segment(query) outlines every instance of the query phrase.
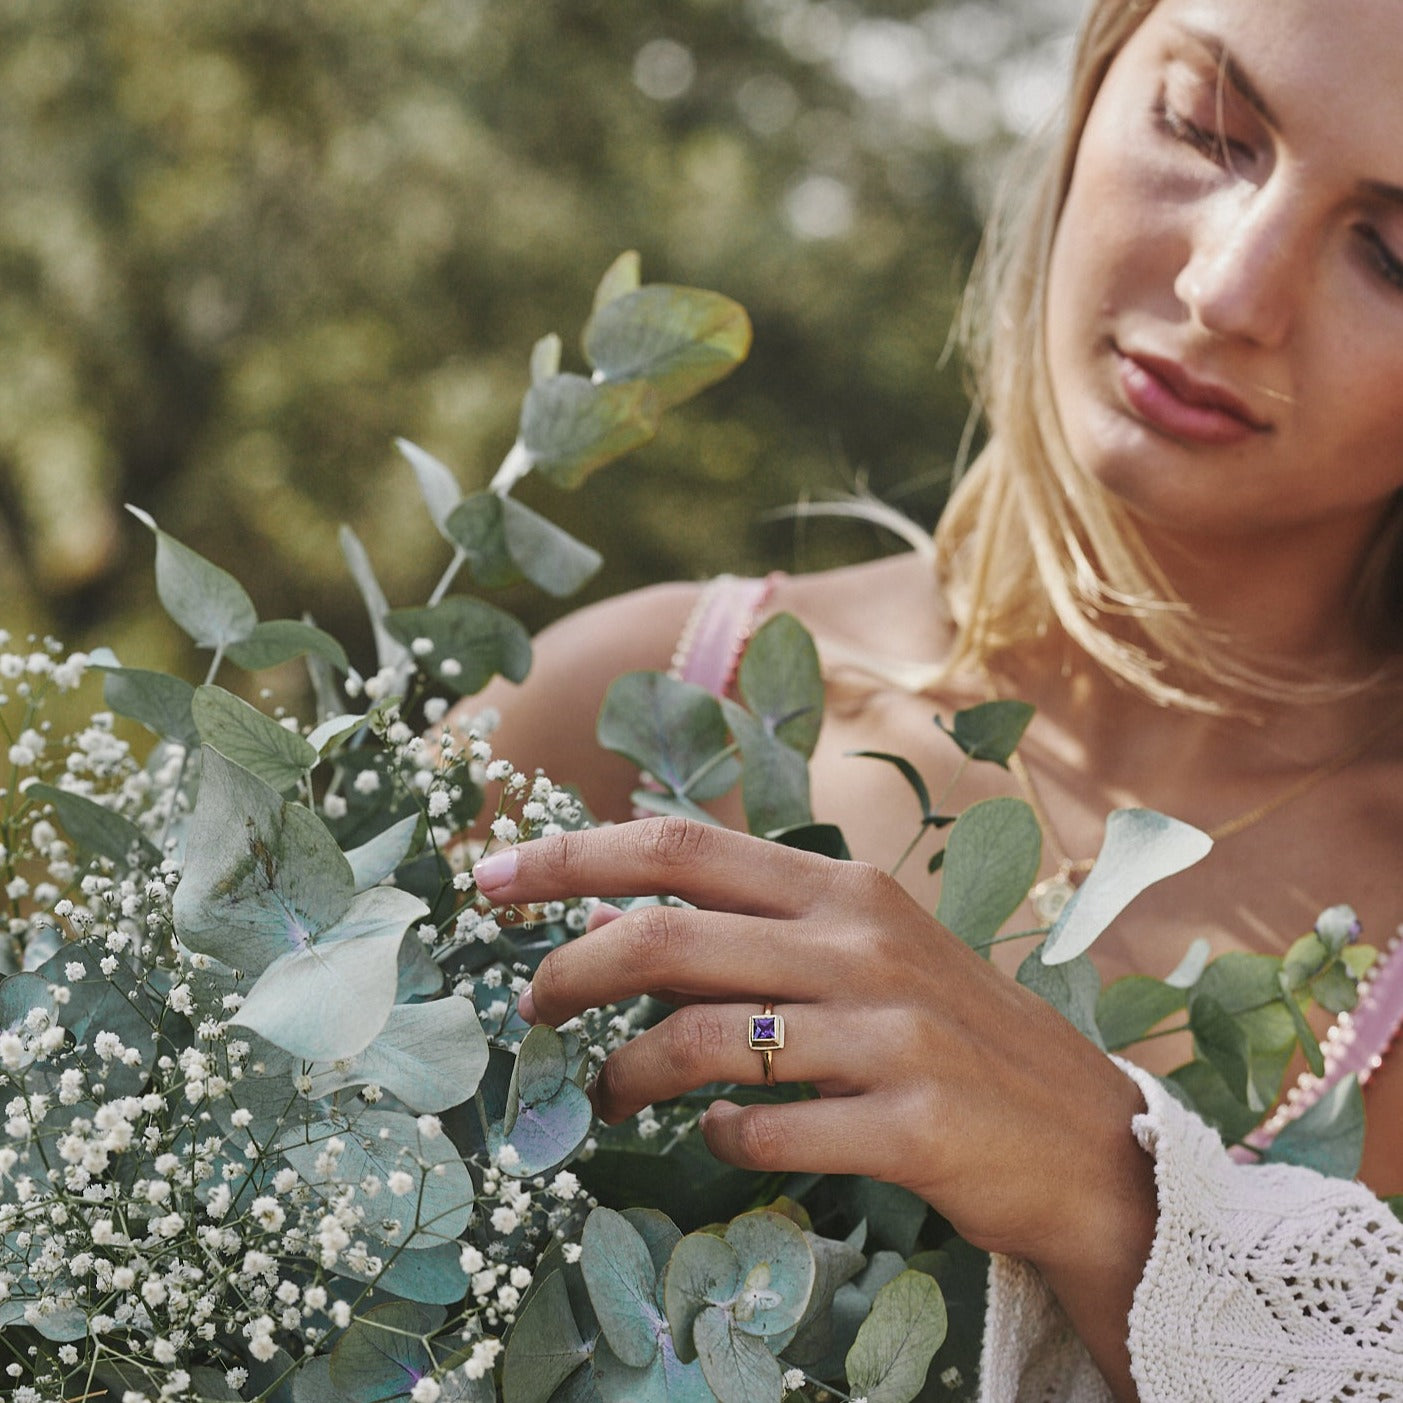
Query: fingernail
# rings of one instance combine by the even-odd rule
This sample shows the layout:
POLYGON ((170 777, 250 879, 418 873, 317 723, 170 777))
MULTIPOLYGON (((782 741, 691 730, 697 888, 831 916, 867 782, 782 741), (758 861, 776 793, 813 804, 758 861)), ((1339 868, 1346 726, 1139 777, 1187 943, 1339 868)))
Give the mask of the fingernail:
POLYGON ((587 919, 586 931, 591 932, 617 919, 625 914, 622 909, 608 903, 602 902, 593 909, 587 919))
POLYGON ((505 848, 482 858, 472 868, 474 881, 479 888, 485 890, 504 886, 514 878, 518 865, 518 854, 515 848, 505 848))
POLYGON ((536 1014, 533 993, 530 985, 526 985, 518 997, 517 1015, 524 1021, 533 1025, 536 1021, 536 1014))

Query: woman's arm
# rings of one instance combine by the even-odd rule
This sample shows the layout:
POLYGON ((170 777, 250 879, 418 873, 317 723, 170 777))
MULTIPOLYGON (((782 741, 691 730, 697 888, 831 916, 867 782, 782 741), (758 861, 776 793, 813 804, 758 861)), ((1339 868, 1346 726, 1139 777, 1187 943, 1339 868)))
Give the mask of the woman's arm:
POLYGON ((985 1403, 1105 1398, 1173 1403, 1218 1399, 1281 1403, 1403 1390, 1403 1227, 1367 1189, 1289 1166, 1247 1167, 1231 1162, 1217 1136, 1144 1073, 1106 1057, 1037 996, 1008 979, 924 913, 889 876, 859 863, 839 863, 726 831, 664 818, 547 839, 498 853, 475 868, 479 887, 495 902, 527 903, 580 894, 625 896, 669 892, 694 905, 603 912, 587 936, 547 955, 520 1005, 527 1019, 558 1024, 587 1008, 651 991, 678 1005, 676 1012, 608 1057, 592 1091, 599 1114, 610 1122, 709 1082, 759 1083, 764 1063, 747 1042, 748 1019, 770 1000, 786 1021, 785 1047, 773 1055, 777 1078, 814 1084, 820 1099, 780 1104, 712 1104, 701 1128, 718 1157, 752 1169, 866 1174, 906 1186, 937 1207, 967 1240, 996 1254, 985 1403))
POLYGON ((646 588, 578 610, 542 631, 533 641, 533 663, 525 683, 517 685, 498 678, 480 694, 458 704, 444 724, 465 726, 486 709, 499 711, 501 722, 490 738, 494 753, 529 773, 538 767, 556 782, 577 787, 591 813, 600 820, 622 820, 631 816, 630 793, 638 786, 638 772, 627 761, 602 749, 595 739, 595 718, 611 683, 625 671, 666 668, 700 589, 698 585, 669 583, 646 588))

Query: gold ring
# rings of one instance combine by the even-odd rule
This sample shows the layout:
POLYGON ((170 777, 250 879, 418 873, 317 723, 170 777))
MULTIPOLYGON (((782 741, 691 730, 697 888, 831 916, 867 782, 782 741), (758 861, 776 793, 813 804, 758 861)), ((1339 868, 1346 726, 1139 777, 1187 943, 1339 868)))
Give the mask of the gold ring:
POLYGON ((749 1016, 748 1047, 760 1053, 764 1070, 764 1081, 767 1086, 775 1085, 773 1065, 773 1052, 784 1047, 784 1021, 782 1016, 775 1013, 773 1001, 765 1001, 763 1014, 749 1016))

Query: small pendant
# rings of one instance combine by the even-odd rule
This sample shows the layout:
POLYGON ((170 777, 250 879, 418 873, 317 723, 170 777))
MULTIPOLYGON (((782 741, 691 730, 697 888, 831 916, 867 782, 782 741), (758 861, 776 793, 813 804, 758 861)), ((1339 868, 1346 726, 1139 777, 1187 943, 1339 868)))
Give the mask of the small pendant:
POLYGON ((1056 874, 1037 883, 1030 891, 1029 900, 1034 912, 1042 923, 1050 925, 1056 921, 1077 889, 1076 866, 1069 861, 1064 861, 1056 874))

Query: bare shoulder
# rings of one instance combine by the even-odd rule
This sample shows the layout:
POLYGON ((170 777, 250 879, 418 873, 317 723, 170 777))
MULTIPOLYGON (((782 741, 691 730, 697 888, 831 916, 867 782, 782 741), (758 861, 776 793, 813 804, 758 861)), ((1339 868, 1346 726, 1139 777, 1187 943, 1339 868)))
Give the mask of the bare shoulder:
POLYGON ((938 664, 947 656, 954 631, 933 564, 918 552, 910 551, 866 563, 810 574, 783 577, 771 599, 771 611, 792 611, 819 640, 878 658, 887 658, 909 664, 938 664))
POLYGON ((576 786, 596 817, 620 820, 630 816, 629 795, 639 782, 636 770, 619 757, 601 749, 595 739, 595 719, 610 685, 622 673, 646 669, 666 669, 702 586, 670 582, 630 592, 575 611, 542 631, 534 640, 531 672, 521 685, 497 679, 481 694, 459 706, 458 720, 491 708, 502 717, 492 739, 494 751, 528 773, 539 768, 558 783, 576 786))

